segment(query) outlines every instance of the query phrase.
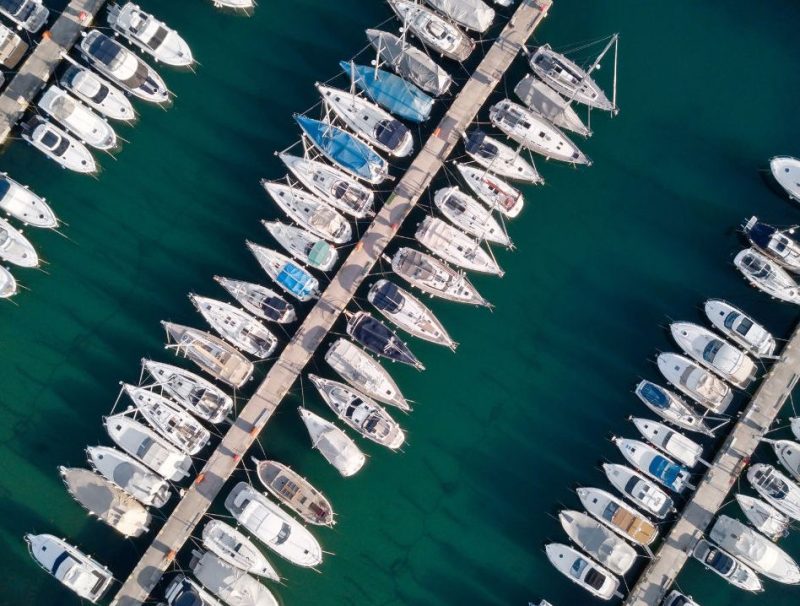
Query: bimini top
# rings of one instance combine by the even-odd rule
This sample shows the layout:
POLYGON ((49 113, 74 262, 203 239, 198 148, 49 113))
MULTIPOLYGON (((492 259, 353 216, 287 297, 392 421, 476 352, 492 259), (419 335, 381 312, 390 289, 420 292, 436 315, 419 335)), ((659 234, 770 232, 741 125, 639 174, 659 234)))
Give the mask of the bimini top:
POLYGON ((283 267, 280 272, 276 277, 276 281, 287 290, 299 298, 309 297, 314 294, 316 287, 316 280, 305 270, 291 262, 287 262, 283 267))
POLYGON ((400 77, 389 72, 371 67, 354 64, 341 60, 340 65, 343 71, 355 80, 355 84, 377 103, 394 115, 418 123, 427 120, 433 107, 434 99, 425 93, 421 89, 400 77))

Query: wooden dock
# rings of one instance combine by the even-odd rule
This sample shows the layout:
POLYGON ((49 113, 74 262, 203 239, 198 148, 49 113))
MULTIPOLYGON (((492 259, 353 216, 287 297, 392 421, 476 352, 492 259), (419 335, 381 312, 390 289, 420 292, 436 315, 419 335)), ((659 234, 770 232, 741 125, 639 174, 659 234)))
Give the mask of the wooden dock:
POLYGON ((748 463, 755 450, 788 399, 800 376, 800 326, 798 326, 783 350, 780 358, 771 368, 725 442, 674 526, 624 602, 625 606, 655 606, 660 604, 685 564, 699 539, 703 537, 714 516, 726 500, 731 489, 748 463))
POLYGON ((401 179, 384 205, 319 299, 210 458, 113 600, 112 606, 134 606, 144 602, 191 534, 291 387, 355 294, 447 158, 459 142, 461 133, 469 126, 523 46, 546 15, 553 0, 522 0, 514 14, 401 179))
POLYGON ((83 28, 89 25, 106 0, 72 0, 57 19, 51 28, 43 33, 41 40, 17 71, 0 97, 0 145, 6 142, 12 130, 29 106, 34 97, 38 94, 49 80, 62 60, 62 53, 68 52, 78 39, 83 28))

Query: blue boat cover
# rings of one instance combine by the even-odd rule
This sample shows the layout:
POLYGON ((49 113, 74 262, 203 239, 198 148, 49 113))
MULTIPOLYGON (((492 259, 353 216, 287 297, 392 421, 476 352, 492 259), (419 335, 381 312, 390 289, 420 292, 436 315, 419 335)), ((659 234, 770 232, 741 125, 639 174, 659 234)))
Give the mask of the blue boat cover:
POLYGON ((425 121, 430 115, 435 100, 413 84, 396 75, 386 71, 343 61, 339 63, 343 71, 355 79, 356 85, 368 95, 371 99, 391 113, 397 116, 417 123, 425 121))
POLYGON ((303 269, 291 263, 286 263, 276 278, 276 282, 281 285, 298 298, 306 297, 310 295, 314 292, 314 285, 315 279, 303 269))
POLYGON ((656 477, 660 478, 663 483, 668 486, 674 487, 676 481, 682 470, 681 466, 672 463, 660 455, 656 455, 651 462, 649 466, 650 473, 656 477))
POLYGON ((641 395, 650 403, 657 408, 666 409, 668 406, 669 401, 666 395, 661 388, 654 384, 647 382, 642 387, 640 390, 641 395))

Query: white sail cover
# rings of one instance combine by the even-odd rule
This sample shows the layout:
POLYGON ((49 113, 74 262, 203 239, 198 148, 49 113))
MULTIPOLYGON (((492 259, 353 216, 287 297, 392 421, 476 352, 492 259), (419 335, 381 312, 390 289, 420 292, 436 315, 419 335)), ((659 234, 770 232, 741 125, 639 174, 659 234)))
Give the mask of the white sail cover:
POLYGON ((481 0, 425 0, 428 4, 445 15, 467 28, 482 33, 486 31, 493 22, 495 15, 495 11, 481 0))

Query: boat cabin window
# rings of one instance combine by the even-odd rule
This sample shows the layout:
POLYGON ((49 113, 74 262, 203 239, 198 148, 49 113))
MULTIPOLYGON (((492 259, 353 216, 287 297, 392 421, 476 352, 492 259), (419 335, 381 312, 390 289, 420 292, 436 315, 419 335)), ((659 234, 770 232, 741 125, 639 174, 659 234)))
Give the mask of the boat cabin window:
POLYGON ((715 358, 717 354, 723 345, 722 341, 714 339, 704 348, 703 355, 703 359, 707 362, 713 364, 715 358))
POLYGON ((736 332, 740 333, 741 335, 746 336, 747 334, 754 325, 753 321, 747 318, 743 318, 739 324, 736 328, 736 332))
POLYGON ((741 316, 738 312, 731 312, 724 318, 723 323, 725 327, 732 330, 734 322, 741 316))
POLYGON ((571 567, 571 572, 575 577, 580 578, 581 574, 588 564, 585 560, 579 557, 573 563, 571 567))
POLYGON ((712 548, 705 559, 705 563, 719 572, 724 575, 728 574, 733 567, 733 563, 732 559, 728 557, 720 551, 712 548))
POLYGON ((603 586, 605 582, 606 578, 604 574, 593 568, 588 571, 584 580, 589 586, 596 590, 600 590, 603 586))
POLYGON ((280 531, 276 537, 275 542, 276 545, 280 545, 287 541, 291 533, 290 525, 284 522, 281 527, 280 531))

